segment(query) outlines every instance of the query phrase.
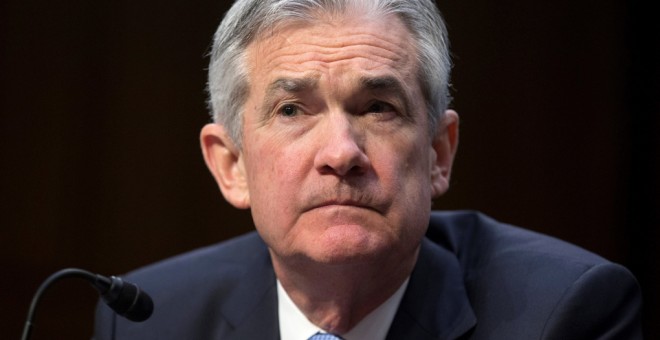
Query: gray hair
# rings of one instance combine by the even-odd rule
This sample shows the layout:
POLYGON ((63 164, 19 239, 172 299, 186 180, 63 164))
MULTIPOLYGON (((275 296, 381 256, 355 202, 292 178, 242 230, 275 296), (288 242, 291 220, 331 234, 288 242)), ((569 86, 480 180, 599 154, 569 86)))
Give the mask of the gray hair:
POLYGON ((234 143, 240 148, 242 139, 242 119, 244 106, 249 93, 248 73, 249 67, 246 63, 246 48, 257 38, 267 30, 274 29, 276 25, 287 22, 317 20, 322 13, 343 14, 357 8, 364 10, 370 14, 383 15, 394 14, 405 24, 416 42, 419 79, 425 100, 429 119, 429 132, 434 132, 438 121, 451 101, 448 90, 451 65, 446 27, 440 13, 432 0, 237 0, 226 14, 215 34, 210 59, 207 89, 209 96, 209 106, 214 122, 223 125, 234 143))

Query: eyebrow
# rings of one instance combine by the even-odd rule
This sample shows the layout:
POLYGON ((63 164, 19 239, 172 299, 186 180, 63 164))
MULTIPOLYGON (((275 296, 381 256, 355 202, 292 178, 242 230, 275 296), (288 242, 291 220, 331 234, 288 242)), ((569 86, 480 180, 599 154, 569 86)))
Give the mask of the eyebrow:
POLYGON ((305 77, 301 78, 278 78, 268 86, 267 94, 272 93, 279 90, 283 90, 290 93, 297 93, 308 90, 316 88, 318 85, 318 78, 314 77, 305 77))
POLYGON ((375 90, 405 93, 404 88, 400 81, 396 77, 390 76, 380 76, 378 77, 361 77, 360 82, 362 86, 370 90, 375 90))
MULTIPOLYGON (((268 112, 280 96, 278 93, 283 92, 290 94, 297 94, 310 91, 318 88, 319 82, 318 77, 308 76, 310 77, 294 78, 283 77, 278 78, 268 85, 263 102, 263 106, 264 112, 268 112)), ((393 95, 401 100, 404 106, 406 116, 411 120, 410 111, 410 102, 405 87, 399 79, 393 76, 361 76, 358 81, 362 88, 369 91, 385 93, 393 95)))
POLYGON ((318 77, 291 78, 283 77, 282 78, 278 78, 267 86, 263 102, 263 112, 265 113, 270 111, 275 103, 281 95, 278 93, 284 92, 290 94, 296 94, 312 90, 318 87, 318 77))

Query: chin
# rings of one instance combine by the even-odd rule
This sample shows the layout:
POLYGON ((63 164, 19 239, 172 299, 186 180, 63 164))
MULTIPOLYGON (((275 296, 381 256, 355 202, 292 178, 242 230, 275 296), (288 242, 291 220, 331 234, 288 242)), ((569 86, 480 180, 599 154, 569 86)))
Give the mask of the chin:
POLYGON ((379 258, 382 253, 391 251, 393 242, 383 235, 366 230, 363 227, 355 225, 342 225, 329 228, 314 242, 314 249, 310 249, 313 258, 318 262, 329 263, 343 264, 367 262, 375 258, 379 258))

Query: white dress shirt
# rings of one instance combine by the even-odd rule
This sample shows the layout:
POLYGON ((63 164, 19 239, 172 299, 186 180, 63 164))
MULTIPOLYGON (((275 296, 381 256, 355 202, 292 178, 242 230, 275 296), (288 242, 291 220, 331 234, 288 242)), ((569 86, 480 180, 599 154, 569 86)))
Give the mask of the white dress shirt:
MULTIPOLYGON (((408 279, 406 279, 396 292, 383 303, 371 312, 346 334, 341 334, 342 338, 346 340, 385 340, 387 333, 396 313, 408 283, 408 279)), ((291 299, 277 279, 278 308, 280 335, 280 340, 306 340, 311 336, 319 332, 326 332, 309 321, 291 299)))

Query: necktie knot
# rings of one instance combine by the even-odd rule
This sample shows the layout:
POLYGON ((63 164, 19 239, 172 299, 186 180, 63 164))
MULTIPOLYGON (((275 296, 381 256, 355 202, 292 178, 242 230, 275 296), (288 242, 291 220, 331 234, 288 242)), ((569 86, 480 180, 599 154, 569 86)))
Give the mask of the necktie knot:
POLYGON ((318 332, 309 338, 308 340, 344 340, 340 337, 329 333, 324 333, 318 332))

